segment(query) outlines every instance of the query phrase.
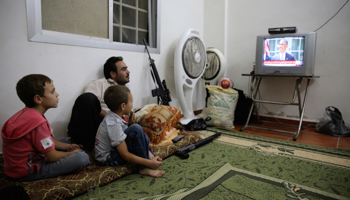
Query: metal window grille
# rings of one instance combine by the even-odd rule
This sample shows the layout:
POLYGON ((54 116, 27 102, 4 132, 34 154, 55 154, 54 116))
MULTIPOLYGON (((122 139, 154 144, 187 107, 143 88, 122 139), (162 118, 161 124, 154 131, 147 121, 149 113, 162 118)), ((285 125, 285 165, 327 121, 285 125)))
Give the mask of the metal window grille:
POLYGON ((155 36, 152 35, 153 31, 152 30, 154 20, 151 20, 155 17, 153 7, 154 9, 154 3, 150 0, 113 0, 113 41, 116 42, 143 45, 143 38, 145 38, 149 45, 152 47, 156 46, 153 41, 155 36))

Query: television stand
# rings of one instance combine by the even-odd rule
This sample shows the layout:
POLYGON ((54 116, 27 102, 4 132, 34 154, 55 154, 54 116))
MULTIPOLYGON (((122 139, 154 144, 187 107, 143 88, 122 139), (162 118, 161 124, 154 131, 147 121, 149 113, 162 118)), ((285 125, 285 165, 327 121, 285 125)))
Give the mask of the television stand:
POLYGON ((242 76, 251 76, 252 80, 251 82, 253 86, 252 91, 252 98, 253 102, 251 106, 250 111, 246 123, 244 127, 239 130, 242 131, 247 128, 252 128, 266 130, 287 133, 295 135, 293 139, 295 142, 298 137, 302 127, 302 123, 304 114, 305 106, 310 79, 316 78, 320 78, 320 76, 295 75, 269 75, 247 74, 242 74, 242 76), (283 105, 291 105, 298 106, 299 110, 299 125, 295 125, 283 123, 279 123, 267 121, 260 120, 259 114, 257 109, 255 109, 256 114, 259 121, 262 122, 282 125, 289 126, 297 127, 297 130, 294 132, 277 129, 272 129, 261 127, 253 126, 249 126, 248 123, 254 108, 257 107, 255 103, 263 103, 283 105), (288 77, 297 78, 295 83, 294 94, 291 101, 287 102, 274 101, 260 100, 255 98, 259 92, 260 85, 262 78, 270 78, 273 77, 279 78, 288 77), (306 88, 303 101, 301 104, 300 86, 303 79, 307 79, 306 88), (295 103, 295 102, 297 97, 299 102, 295 103))

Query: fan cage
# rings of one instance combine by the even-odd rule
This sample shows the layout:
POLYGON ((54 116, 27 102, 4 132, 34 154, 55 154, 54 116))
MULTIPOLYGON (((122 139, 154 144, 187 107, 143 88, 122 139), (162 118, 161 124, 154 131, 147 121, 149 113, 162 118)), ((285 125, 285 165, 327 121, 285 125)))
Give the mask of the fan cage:
POLYGON ((202 73, 204 68, 205 68, 206 56, 206 50, 203 43, 199 38, 195 37, 191 37, 186 40, 186 41, 182 51, 182 60, 185 72, 190 78, 195 79, 199 77, 202 73), (194 59, 196 53, 199 53, 200 57, 200 61, 199 62, 195 61, 195 57, 194 59))
POLYGON ((221 69, 221 63, 219 58, 217 54, 213 52, 208 52, 207 50, 207 66, 208 66, 205 70, 204 74, 203 75, 203 79, 206 80, 212 80, 217 77, 221 69))

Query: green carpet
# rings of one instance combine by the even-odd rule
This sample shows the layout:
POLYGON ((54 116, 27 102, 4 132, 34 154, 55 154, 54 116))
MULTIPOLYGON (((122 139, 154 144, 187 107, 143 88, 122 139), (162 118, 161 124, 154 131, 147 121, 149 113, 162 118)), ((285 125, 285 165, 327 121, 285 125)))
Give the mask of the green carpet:
POLYGON ((89 199, 94 197, 100 200, 105 199, 199 199, 321 199, 350 199, 350 150, 319 147, 292 142, 284 141, 249 135, 239 132, 213 128, 209 128, 205 131, 201 131, 203 137, 210 135, 214 131, 223 133, 220 137, 213 142, 194 150, 189 153, 190 157, 184 160, 176 156, 172 156, 164 160, 160 169, 166 172, 162 178, 154 178, 134 173, 101 187, 93 189, 85 194, 74 199, 89 199))

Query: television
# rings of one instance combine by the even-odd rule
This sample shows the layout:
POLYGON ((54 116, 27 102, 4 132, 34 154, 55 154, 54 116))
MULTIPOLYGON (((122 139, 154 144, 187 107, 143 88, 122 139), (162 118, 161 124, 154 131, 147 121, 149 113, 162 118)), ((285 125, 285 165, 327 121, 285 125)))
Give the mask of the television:
POLYGON ((316 43, 316 32, 311 32, 307 33, 291 33, 277 34, 263 35, 257 36, 256 47, 255 74, 268 75, 292 75, 313 76, 314 74, 315 57, 316 43))

